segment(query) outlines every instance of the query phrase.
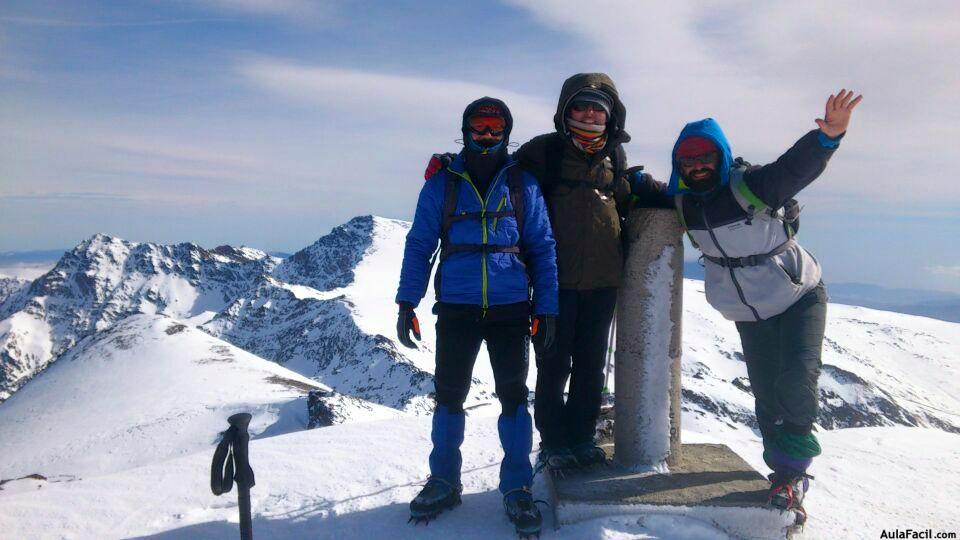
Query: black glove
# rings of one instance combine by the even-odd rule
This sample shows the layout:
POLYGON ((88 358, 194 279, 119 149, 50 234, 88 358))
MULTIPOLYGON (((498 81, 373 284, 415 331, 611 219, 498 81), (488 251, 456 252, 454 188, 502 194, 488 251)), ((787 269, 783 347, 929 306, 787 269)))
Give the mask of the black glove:
POLYGON ((536 315, 533 320, 531 331, 531 335, 542 352, 551 352, 555 343, 556 335, 556 316, 552 315, 536 315))
POLYGON ((409 334, 412 329, 414 339, 421 341, 419 322, 414 312, 413 306, 408 302, 399 302, 399 311, 397 325, 397 332, 400 343, 409 348, 417 349, 417 347, 410 338, 409 334))

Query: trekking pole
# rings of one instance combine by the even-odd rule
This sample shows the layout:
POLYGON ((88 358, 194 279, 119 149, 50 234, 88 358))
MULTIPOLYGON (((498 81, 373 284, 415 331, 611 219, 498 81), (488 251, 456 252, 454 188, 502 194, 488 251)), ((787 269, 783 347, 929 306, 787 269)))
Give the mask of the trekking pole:
POLYGON ((608 385, 611 368, 611 362, 613 358, 614 345, 616 334, 616 315, 613 319, 608 337, 606 362, 604 368, 604 378, 603 393, 609 393, 609 387, 608 385))
POLYGON ((248 413, 238 413, 227 418, 230 426, 223 434, 222 438, 215 451, 211 468, 211 487, 213 494, 218 496, 231 491, 234 479, 237 483, 240 518, 240 534, 241 540, 252 540, 252 525, 250 501, 250 490, 255 484, 254 473, 249 464, 248 455, 248 444, 249 440, 248 425, 253 417, 248 413))

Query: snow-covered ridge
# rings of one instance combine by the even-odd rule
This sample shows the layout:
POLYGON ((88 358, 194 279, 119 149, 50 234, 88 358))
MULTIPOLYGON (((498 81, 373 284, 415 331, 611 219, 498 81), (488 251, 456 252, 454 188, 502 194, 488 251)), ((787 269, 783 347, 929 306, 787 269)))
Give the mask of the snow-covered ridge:
POLYGON ((257 250, 222 246, 211 250, 189 243, 167 246, 145 243, 134 243, 99 234, 80 244, 62 257, 54 268, 0 304, 0 319, 13 321, 5 331, 0 333, 0 400, 5 399, 31 378, 85 337, 106 329, 126 317, 138 313, 156 313, 180 319, 214 315, 233 298, 242 294, 277 262, 257 250))
MULTIPOLYGON (((403 349, 395 340, 395 308, 393 301, 408 222, 361 215, 283 261, 258 250, 225 246, 207 250, 193 244, 166 246, 133 243, 98 234, 65 255, 54 269, 0 304, 1 400, 9 395, 79 341, 138 313, 164 315, 198 328, 233 345, 327 385, 338 392, 403 411, 428 412, 432 385, 434 331, 429 296, 418 310, 425 337, 418 350, 403 349)), ((821 427, 830 428, 916 424, 960 432, 960 417, 950 411, 960 410, 956 351, 960 349, 960 324, 831 304, 821 383, 821 427)), ((751 431, 753 401, 734 326, 714 312, 704 301, 703 282, 686 280, 684 298, 684 408, 689 418, 714 417, 751 431)), ((478 359, 470 405, 488 402, 493 398, 492 377, 484 351, 478 359)))
POLYGON ((30 280, 0 275, 0 311, 4 303, 8 298, 12 297, 30 285, 30 280))
POLYGON ((306 391, 326 389, 325 405, 335 421, 397 417, 396 411, 330 392, 328 387, 240 349, 200 331, 163 316, 141 314, 128 317, 107 329, 83 340, 0 407, 0 456, 0 478, 17 478, 31 474, 81 477, 119 471, 207 449, 224 427, 223 418, 240 411, 254 413, 251 432, 262 438, 305 429, 307 422, 306 391))

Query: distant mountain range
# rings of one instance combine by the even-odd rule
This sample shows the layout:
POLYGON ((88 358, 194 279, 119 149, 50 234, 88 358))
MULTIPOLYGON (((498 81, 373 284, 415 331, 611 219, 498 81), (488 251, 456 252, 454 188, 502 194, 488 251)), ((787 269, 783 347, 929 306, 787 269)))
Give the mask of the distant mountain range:
MULTIPOLYGON (((827 282, 830 301, 834 303, 867 307, 881 310, 929 317, 952 322, 960 322, 960 294, 932 290, 897 288, 896 289, 861 283, 839 283, 827 282)), ((687 260, 684 264, 684 276, 689 279, 704 280, 704 270, 698 261, 687 260)))
MULTIPOLYGON (((425 340, 413 351, 396 343, 394 298, 408 222, 363 215, 335 229, 311 245, 282 260, 252 248, 224 246, 208 249, 189 243, 166 245, 130 242, 98 233, 64 254, 51 271, 31 282, 18 282, 0 297, 0 402, 14 398, 65 358, 74 366, 121 354, 138 343, 135 328, 151 328, 151 350, 180 334, 161 330, 182 327, 198 331, 189 335, 210 337, 194 351, 189 346, 175 355, 200 365, 230 366, 209 353, 219 339, 225 352, 232 349, 278 364, 292 373, 284 378, 305 377, 332 391, 346 420, 353 412, 383 406, 400 415, 419 414, 432 410, 434 332, 429 297, 418 309, 425 340), (158 317, 135 325, 119 326, 143 315, 158 317)), ((826 428, 896 425, 925 426, 960 432, 960 421, 950 410, 960 410, 958 399, 944 383, 955 369, 949 361, 960 348, 960 325, 843 305, 831 305, 821 384, 821 425, 826 428)), ((706 304, 702 281, 688 280, 684 283, 683 394, 685 415, 713 418, 749 431, 754 428, 753 401, 735 327, 706 304)), ((478 360, 468 406, 488 403, 495 397, 492 376, 484 351, 478 360)))
MULTIPOLYGON (((952 322, 960 322, 960 294, 942 291, 902 288, 888 288, 876 285, 851 282, 845 283, 835 283, 829 282, 828 287, 831 302, 841 304, 854 305, 895 312, 929 317, 952 322)), ((68 249, 29 251, 0 252, 0 299, 9 295, 12 290, 23 285, 24 277, 19 275, 19 283, 16 275, 23 273, 17 271, 24 267, 29 267, 27 275, 36 274, 36 269, 45 265, 52 268, 68 249)), ((688 279, 704 280, 704 270, 699 262, 689 260, 684 262, 684 277, 688 279)), ((267 253, 270 257, 284 259, 291 257, 291 253, 275 251, 267 253)))

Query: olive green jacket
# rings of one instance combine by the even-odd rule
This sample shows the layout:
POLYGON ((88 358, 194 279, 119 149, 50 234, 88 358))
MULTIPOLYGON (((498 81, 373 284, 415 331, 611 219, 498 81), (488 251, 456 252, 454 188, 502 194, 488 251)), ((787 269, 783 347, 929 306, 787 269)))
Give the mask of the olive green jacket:
MULTIPOLYGON (((578 74, 568 79, 563 86, 554 120, 557 131, 536 137, 519 148, 516 155, 521 167, 538 177, 546 200, 557 245, 558 280, 560 288, 581 290, 620 286, 623 267, 623 249, 621 239, 621 216, 625 216, 629 205, 630 187, 624 175, 615 179, 614 170, 615 148, 631 139, 624 130, 625 110, 611 79, 606 74, 578 74), (614 98, 614 106, 608 122, 608 143, 600 152, 590 156, 574 146, 563 124, 563 114, 570 99, 582 89, 589 87, 600 88, 614 98)), ((620 171, 626 170, 626 163, 621 163, 620 171)))

